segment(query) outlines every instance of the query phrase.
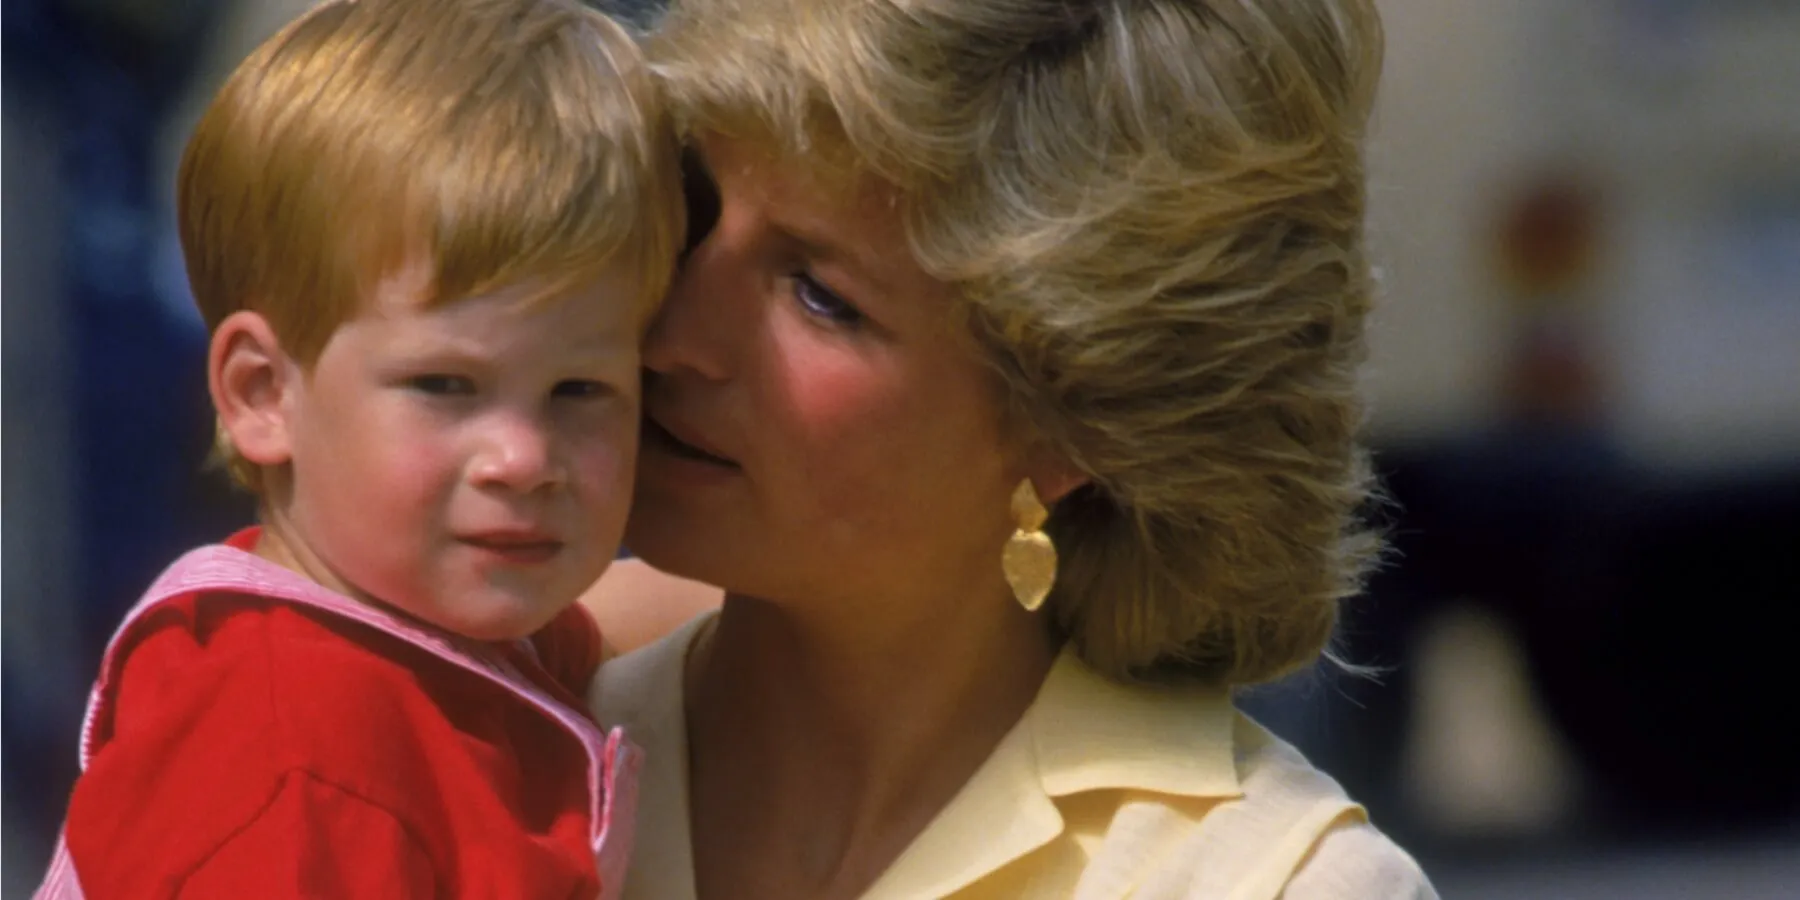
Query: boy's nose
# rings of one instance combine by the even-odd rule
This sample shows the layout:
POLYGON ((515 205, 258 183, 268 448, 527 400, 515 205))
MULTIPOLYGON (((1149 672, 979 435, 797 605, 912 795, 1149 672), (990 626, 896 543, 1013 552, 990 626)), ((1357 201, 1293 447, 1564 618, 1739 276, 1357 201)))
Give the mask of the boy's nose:
POLYGON ((471 476, 476 485, 502 487, 522 493, 527 493, 562 482, 564 475, 553 451, 550 436, 542 424, 517 417, 509 417, 490 424, 472 468, 471 476))

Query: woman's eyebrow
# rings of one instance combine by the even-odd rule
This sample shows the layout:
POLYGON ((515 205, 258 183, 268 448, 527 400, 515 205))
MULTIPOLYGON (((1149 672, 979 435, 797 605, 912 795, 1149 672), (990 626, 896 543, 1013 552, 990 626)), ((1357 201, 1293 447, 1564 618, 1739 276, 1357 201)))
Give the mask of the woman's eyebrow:
POLYGON ((857 242, 848 241, 830 233, 823 225, 812 227, 807 223, 784 218, 771 220, 769 224, 794 243, 804 255, 810 258, 822 260, 847 269, 850 275, 867 286, 884 290, 891 289, 890 279, 884 275, 884 267, 881 263, 882 253, 857 242))

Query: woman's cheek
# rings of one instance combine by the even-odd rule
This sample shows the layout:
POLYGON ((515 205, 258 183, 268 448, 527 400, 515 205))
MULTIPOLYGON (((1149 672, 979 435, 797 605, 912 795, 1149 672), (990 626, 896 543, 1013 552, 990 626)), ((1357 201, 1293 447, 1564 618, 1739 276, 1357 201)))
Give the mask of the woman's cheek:
MULTIPOLYGON (((778 402, 790 413, 798 430, 810 442, 836 442, 863 437, 871 427, 879 427, 883 418, 884 398, 893 392, 895 378, 870 355, 845 346, 824 346, 816 339, 811 342, 790 340, 779 382, 781 394, 778 402)), ((831 447, 833 453, 847 448, 831 447)))
POLYGON ((890 422, 882 384, 866 372, 842 368, 825 368, 808 378, 798 380, 791 394, 799 439, 805 442, 799 454, 816 469, 822 467, 839 480, 859 481, 873 474, 880 474, 880 462, 905 453, 903 448, 908 437, 890 422))
POLYGON ((786 457, 779 471, 803 484, 786 486, 793 501, 811 509, 806 513, 820 540, 829 545, 836 534, 850 546, 859 546, 871 524, 884 518, 900 500, 891 494, 912 482, 906 475, 929 423, 906 420, 905 383, 864 359, 846 354, 817 354, 808 365, 792 365, 783 381, 783 444, 772 448, 786 457))

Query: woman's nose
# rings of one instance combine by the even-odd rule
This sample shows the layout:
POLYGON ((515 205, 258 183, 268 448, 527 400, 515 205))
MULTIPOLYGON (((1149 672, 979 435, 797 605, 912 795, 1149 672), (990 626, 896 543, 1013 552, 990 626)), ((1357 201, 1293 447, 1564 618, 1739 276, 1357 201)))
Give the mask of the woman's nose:
POLYGON ((746 340, 748 295, 755 290, 757 276, 740 241, 734 241, 730 224, 722 219, 709 235, 690 251, 680 269, 644 343, 643 366, 658 374, 679 375, 684 372, 717 382, 728 379, 734 369, 733 356, 746 340))

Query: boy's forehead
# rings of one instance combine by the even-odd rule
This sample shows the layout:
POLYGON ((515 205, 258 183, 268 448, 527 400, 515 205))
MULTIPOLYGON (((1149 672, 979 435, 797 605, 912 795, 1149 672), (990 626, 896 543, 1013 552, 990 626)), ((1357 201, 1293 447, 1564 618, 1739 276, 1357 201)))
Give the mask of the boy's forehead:
POLYGON ((622 340, 637 341, 646 314, 640 278, 622 271, 603 271, 560 282, 537 278, 468 296, 441 299, 434 291, 435 273, 429 264, 413 262, 392 271, 377 283, 367 311, 370 318, 397 323, 408 322, 454 331, 465 325, 477 328, 490 323, 539 321, 557 328, 566 344, 607 346, 622 340))
POLYGON ((394 266, 387 267, 374 282, 365 305, 368 312, 380 316, 390 316, 420 311, 429 305, 436 279, 436 269, 428 259, 415 255, 394 266))
POLYGON ((455 296, 440 295, 436 266, 428 260, 414 259, 390 269, 376 281, 368 295, 370 311, 390 315, 473 307, 515 308, 522 313, 554 313, 588 307, 590 313, 614 306, 634 307, 644 290, 641 277, 620 267, 592 271, 519 276, 507 283, 455 296))

